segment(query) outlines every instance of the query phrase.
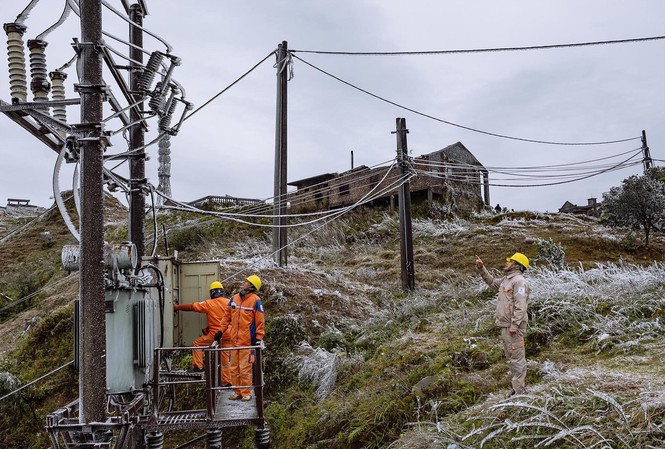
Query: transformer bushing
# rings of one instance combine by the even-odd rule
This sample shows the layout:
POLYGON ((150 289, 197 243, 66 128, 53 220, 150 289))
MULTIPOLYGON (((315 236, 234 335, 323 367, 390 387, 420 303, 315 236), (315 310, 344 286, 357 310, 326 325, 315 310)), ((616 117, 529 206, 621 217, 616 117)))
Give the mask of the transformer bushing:
POLYGON ((164 442, 164 433, 157 431, 151 432, 147 434, 145 438, 146 442, 146 449, 162 449, 164 442))
POLYGON ((206 442, 205 449, 222 449, 222 431, 219 429, 209 429, 206 433, 206 442))
POLYGON ((46 41, 39 39, 28 40, 28 47, 30 50, 30 66, 31 80, 30 87, 34 97, 34 101, 47 101, 51 86, 48 78, 46 60, 45 49, 48 44, 46 41))
POLYGON ((24 25, 15 23, 5 23, 3 27, 7 35, 7 46, 9 70, 10 92, 13 101, 23 102, 27 102, 27 81, 25 60, 23 36, 27 28, 24 25))
POLYGON ((267 426, 262 427, 264 428, 255 428, 254 433, 255 433, 254 438, 254 447, 257 449, 267 449, 270 447, 269 430, 267 426))
MULTIPOLYGON (((52 83, 52 100, 65 100, 65 88, 64 81, 68 75, 61 71, 54 71, 49 73, 52 83)), ((64 123, 67 123, 66 108, 65 106, 57 106, 52 108, 54 118, 64 123)), ((62 136, 64 137, 65 132, 62 132, 62 136)))

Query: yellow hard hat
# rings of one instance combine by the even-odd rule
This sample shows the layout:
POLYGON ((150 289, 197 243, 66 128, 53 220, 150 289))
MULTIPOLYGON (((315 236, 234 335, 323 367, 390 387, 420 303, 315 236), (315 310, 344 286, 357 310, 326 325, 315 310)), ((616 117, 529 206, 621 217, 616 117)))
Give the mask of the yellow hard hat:
POLYGON ((518 263, 524 267, 526 269, 528 269, 529 265, 529 261, 527 257, 523 254, 517 252, 512 256, 506 259, 508 261, 514 261, 518 263))
POLYGON ((223 289, 223 287, 222 283, 218 281, 211 282, 209 290, 219 289, 223 289))
POLYGON ((262 283, 260 279, 257 275, 252 275, 246 278, 246 280, 252 284, 256 289, 257 291, 260 290, 262 283))

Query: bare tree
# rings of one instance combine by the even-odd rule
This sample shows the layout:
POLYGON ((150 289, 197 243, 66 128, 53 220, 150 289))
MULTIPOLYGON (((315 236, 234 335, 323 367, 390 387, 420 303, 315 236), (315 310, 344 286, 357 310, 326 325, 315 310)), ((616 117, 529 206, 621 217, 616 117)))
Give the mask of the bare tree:
POLYGON ((645 246, 649 246, 649 237, 655 226, 659 226, 665 219, 665 167, 655 167, 650 169, 643 175, 634 175, 623 180, 622 185, 611 188, 609 192, 603 193, 603 217, 610 225, 631 227, 643 229, 645 246))

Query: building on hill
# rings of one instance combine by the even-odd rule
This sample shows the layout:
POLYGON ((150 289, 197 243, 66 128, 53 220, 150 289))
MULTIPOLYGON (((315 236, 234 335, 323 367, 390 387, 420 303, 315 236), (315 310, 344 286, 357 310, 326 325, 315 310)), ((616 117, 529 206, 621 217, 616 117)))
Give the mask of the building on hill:
MULTIPOLYGON (((453 212, 463 212, 478 211, 485 205, 490 206, 488 172, 470 151, 459 141, 440 150, 411 159, 410 162, 417 175, 410 180, 411 197, 413 202, 439 200, 453 212)), ((291 209, 297 211, 308 211, 334 209, 352 205, 366 197, 374 197, 369 205, 395 205, 398 189, 395 183, 398 178, 398 172, 396 167, 369 168, 363 165, 341 173, 326 173, 288 183, 298 189, 290 194, 288 199, 291 209)))
POLYGON ((241 206, 252 206, 266 204, 263 200, 258 199, 244 198, 233 197, 228 195, 220 196, 209 195, 190 202, 188 204, 196 207, 200 207, 206 205, 213 205, 218 207, 241 206))
POLYGON ((38 215, 46 210, 42 207, 34 205, 30 205, 30 200, 26 199, 8 198, 6 207, 0 208, 0 214, 5 215, 29 216, 38 215))
POLYGON ((576 205, 568 201, 565 202, 559 210, 559 213, 567 213, 579 215, 585 215, 595 217, 600 217, 601 212, 602 208, 602 203, 598 203, 596 198, 589 198, 587 201, 587 205, 581 206, 576 205))

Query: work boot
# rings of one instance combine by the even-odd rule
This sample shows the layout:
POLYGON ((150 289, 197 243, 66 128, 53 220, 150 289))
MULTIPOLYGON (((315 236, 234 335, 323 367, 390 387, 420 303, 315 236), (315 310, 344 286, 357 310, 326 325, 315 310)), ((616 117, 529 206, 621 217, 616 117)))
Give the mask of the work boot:
POLYGON ((252 397, 253 396, 242 396, 241 398, 241 402, 242 401, 248 402, 246 401, 251 401, 252 397))

